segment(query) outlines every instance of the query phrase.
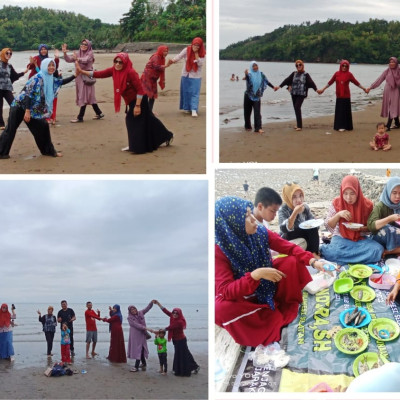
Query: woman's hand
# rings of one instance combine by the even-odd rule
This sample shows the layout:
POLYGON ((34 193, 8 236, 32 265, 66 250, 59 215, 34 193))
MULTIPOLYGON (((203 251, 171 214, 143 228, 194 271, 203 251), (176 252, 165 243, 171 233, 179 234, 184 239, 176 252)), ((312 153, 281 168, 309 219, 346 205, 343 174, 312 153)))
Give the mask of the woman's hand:
POLYGON ((29 123, 31 119, 31 116, 30 111, 28 108, 25 112, 24 117, 24 121, 27 123, 29 123))
POLYGON ((390 222, 394 222, 399 220, 400 219, 400 215, 398 214, 393 214, 389 216, 390 220, 390 222))
POLYGON ((39 315, 40 317, 41 313, 40 310, 37 310, 37 312, 39 315))
POLYGON ((352 220, 352 216, 350 212, 347 210, 342 210, 337 213, 337 214, 341 216, 339 217, 346 219, 347 221, 351 221, 352 220))
POLYGON ((286 278, 286 274, 285 274, 277 269, 273 268, 263 267, 262 268, 258 268, 255 270, 251 272, 251 277, 255 280, 265 279, 274 282, 279 282, 282 278, 286 278))
POLYGON ((134 117, 139 116, 141 113, 141 109, 140 104, 136 104, 134 107, 133 112, 134 117))
POLYGON ((396 298, 400 288, 400 282, 396 282, 395 286, 393 288, 389 294, 388 295, 386 299, 386 304, 388 305, 392 302, 394 302, 396 298))
POLYGON ((63 44, 62 45, 62 52, 65 53, 67 52, 67 44, 65 43, 63 44))

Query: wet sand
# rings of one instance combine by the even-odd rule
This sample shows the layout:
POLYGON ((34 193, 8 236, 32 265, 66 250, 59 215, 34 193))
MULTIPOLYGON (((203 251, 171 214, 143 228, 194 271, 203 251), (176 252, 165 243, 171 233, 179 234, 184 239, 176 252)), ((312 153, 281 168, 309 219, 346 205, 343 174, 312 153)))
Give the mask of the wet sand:
POLYGON ((398 162, 398 156, 400 149, 400 130, 393 130, 389 132, 392 149, 388 152, 371 150, 369 144, 375 134, 377 122, 385 121, 385 118, 380 117, 381 103, 369 104, 366 110, 353 112, 353 131, 340 132, 333 130, 333 115, 315 118, 303 119, 303 130, 299 132, 294 130, 295 120, 287 122, 265 123, 263 127, 265 133, 261 134, 246 131, 242 128, 220 128, 219 159, 221 163, 242 163, 246 162, 269 163, 337 163, 341 162, 384 163, 398 162))
MULTIPOLYGON (((166 87, 162 92, 159 88, 159 96, 155 103, 154 112, 167 128, 174 133, 174 141, 170 147, 160 147, 156 152, 138 155, 120 151, 128 142, 125 123, 124 102, 122 101, 120 113, 116 114, 114 110, 113 93, 113 83, 111 78, 96 80, 96 97, 100 108, 105 115, 103 120, 91 120, 95 114, 91 106, 87 107, 83 123, 74 124, 69 121, 77 117, 79 109, 75 101, 75 89, 74 82, 61 89, 58 97, 57 122, 51 129, 52 140, 57 150, 62 152, 63 157, 57 158, 41 156, 32 136, 24 122, 20 126, 10 153, 11 159, 0 160, 0 173, 7 174, 204 174, 206 169, 206 74, 203 70, 199 110, 199 118, 194 118, 179 110, 179 96, 182 61, 166 69, 166 87)), ((115 54, 101 53, 96 55, 95 69, 99 70, 110 67, 115 54)), ((135 68, 140 75, 151 54, 129 54, 135 68)), ((67 64, 71 67, 63 71, 64 77, 68 77, 72 72, 72 64, 67 64)), ((8 110, 4 110, 5 116, 8 116, 8 110)), ((174 57, 173 53, 167 57, 174 57)))

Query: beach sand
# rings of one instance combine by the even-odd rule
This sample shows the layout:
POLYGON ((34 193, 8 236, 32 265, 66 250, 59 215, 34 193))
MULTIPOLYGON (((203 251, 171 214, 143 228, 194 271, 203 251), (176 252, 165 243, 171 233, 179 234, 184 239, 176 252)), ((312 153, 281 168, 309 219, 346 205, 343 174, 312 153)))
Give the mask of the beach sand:
MULTIPOLYGON (((71 376, 51 377, 45 377, 44 372, 48 367, 47 357, 44 353, 45 345, 44 340, 43 343, 15 343, 16 356, 14 363, 4 360, 0 360, 0 399, 160 399, 208 399, 208 365, 207 355, 201 352, 196 352, 195 347, 188 342, 189 347, 196 361, 201 367, 199 374, 194 374, 190 377, 176 377, 171 372, 173 356, 173 346, 169 344, 168 355, 168 373, 165 377, 158 373, 159 365, 157 355, 150 351, 147 370, 134 373, 129 371, 133 360, 129 360, 129 364, 111 364, 105 358, 108 348, 96 348, 100 355, 94 359, 85 359, 83 345, 70 368, 78 373, 71 376), (41 352, 40 360, 36 359, 33 367, 31 360, 25 358, 26 353, 32 352, 32 346, 40 346, 41 352), (83 369, 87 373, 82 373, 83 369)), ((53 349, 55 355, 49 365, 59 361, 59 344, 55 342, 53 349)))
POLYGON ((333 115, 315 118, 308 118, 303 120, 303 130, 299 132, 294 131, 295 120, 286 122, 263 123, 264 134, 258 134, 251 132, 247 132, 242 128, 220 128, 219 159, 220 163, 245 162, 288 163, 335 163, 342 162, 387 163, 398 162, 398 152, 400 148, 400 130, 393 130, 389 132, 392 148, 389 152, 371 150, 369 144, 376 132, 376 123, 382 121, 386 122, 385 118, 380 117, 381 102, 369 105, 364 111, 353 112, 353 131, 341 132, 333 130, 333 115))
MULTIPOLYGON (((76 93, 74 83, 62 88, 58 96, 57 119, 56 126, 51 127, 52 140, 57 150, 63 152, 63 157, 57 158, 41 156, 32 136, 25 123, 21 124, 10 153, 11 159, 0 160, 0 171, 4 174, 204 174, 206 170, 206 77, 205 69, 203 72, 198 119, 179 111, 179 97, 182 61, 169 67, 166 71, 166 87, 162 92, 159 88, 159 96, 155 103, 154 112, 167 128, 174 133, 174 141, 170 147, 160 147, 156 152, 138 155, 120 151, 129 143, 125 123, 124 102, 122 101, 120 113, 115 114, 113 99, 113 83, 111 78, 96 80, 96 98, 105 118, 101 120, 91 120, 95 114, 91 106, 87 106, 84 123, 76 124, 69 122, 77 116, 79 109, 75 102, 76 93)), ((95 54, 95 69, 103 69, 111 66, 116 53, 95 54)), ((129 54, 135 68, 140 75, 151 54, 129 54)), ((64 77, 72 75, 73 64, 67 64, 72 67, 63 71, 64 77)), ((168 54, 171 58, 176 54, 168 54)), ((4 116, 8 116, 7 109, 4 116)))

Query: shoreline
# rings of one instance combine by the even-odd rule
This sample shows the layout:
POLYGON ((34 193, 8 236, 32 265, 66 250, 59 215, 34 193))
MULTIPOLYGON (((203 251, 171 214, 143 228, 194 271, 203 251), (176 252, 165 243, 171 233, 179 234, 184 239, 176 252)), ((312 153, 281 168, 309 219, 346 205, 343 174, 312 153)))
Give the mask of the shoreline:
MULTIPOLYGON (((88 105, 83 123, 73 124, 69 121, 77 116, 79 109, 75 102, 76 95, 74 81, 61 89, 58 98, 56 125, 50 128, 53 143, 56 149, 64 154, 57 158, 41 156, 33 138, 24 122, 20 125, 10 153, 11 159, 0 160, 1 174, 206 174, 206 69, 202 78, 198 119, 179 111, 179 98, 182 62, 170 66, 166 71, 166 86, 163 91, 159 90, 153 111, 166 127, 174 133, 174 141, 170 147, 161 147, 154 152, 140 155, 121 152, 121 148, 126 147, 128 139, 125 123, 124 101, 121 106, 121 112, 116 114, 114 110, 113 87, 112 79, 98 79, 96 83, 96 100, 106 118, 99 120, 92 120, 94 113, 88 105)), ((116 53, 96 53, 94 67, 98 70, 109 68, 116 53)), ((130 54, 133 65, 137 72, 141 74, 149 58, 149 54, 130 54)), ((73 72, 73 65, 69 64, 63 71, 66 78, 73 72)), ((3 116, 9 118, 6 109, 3 116)), ((176 55, 172 53, 167 57, 176 55)))
POLYGON ((394 130, 389 132, 392 149, 387 152, 370 150, 369 144, 376 131, 376 123, 382 121, 386 122, 386 118, 380 117, 381 101, 367 106, 365 110, 353 111, 353 131, 340 132, 333 130, 333 114, 320 117, 303 118, 303 131, 297 133, 293 128, 295 121, 294 112, 292 121, 270 122, 263 124, 264 134, 259 134, 245 131, 243 127, 233 128, 220 128, 219 143, 219 162, 226 163, 260 162, 277 163, 329 163, 347 162, 352 163, 359 162, 364 163, 399 162, 396 149, 400 149, 400 131, 394 130))

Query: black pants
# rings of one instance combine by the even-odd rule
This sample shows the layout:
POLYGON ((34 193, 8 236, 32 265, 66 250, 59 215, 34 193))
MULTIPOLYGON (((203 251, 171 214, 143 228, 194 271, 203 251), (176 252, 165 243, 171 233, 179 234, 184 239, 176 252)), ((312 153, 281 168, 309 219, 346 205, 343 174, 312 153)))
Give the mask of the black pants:
MULTIPOLYGON (((42 155, 52 156, 56 157, 57 153, 52 143, 50 133, 49 125, 45 119, 37 119, 31 118, 29 122, 26 124, 34 137, 36 143, 42 155)), ((17 106, 11 107, 7 125, 0 137, 0 156, 8 155, 10 151, 18 128, 24 118, 25 110, 17 106)))
POLYGON ((160 365, 160 369, 164 371, 162 372, 167 372, 167 353, 158 353, 158 356, 160 365))
POLYGON ((291 240, 299 238, 301 238, 305 239, 307 243, 307 247, 306 250, 313 253, 318 253, 319 251, 319 228, 308 229, 304 229, 298 228, 291 231, 284 235, 286 240, 291 240))
POLYGON ((10 106, 11 104, 14 99, 14 97, 11 91, 7 90, 0 90, 0 127, 4 127, 5 125, 5 123, 3 117, 3 99, 5 99, 10 106))
POLYGON ((244 111, 245 129, 252 129, 251 122, 251 114, 254 109, 254 131, 257 132, 262 128, 261 105, 261 101, 253 101, 249 98, 247 94, 245 92, 244 99, 244 111))
MULTIPOLYGON (((389 116, 387 124, 386 123, 387 130, 390 130, 392 124, 393 118, 392 118, 389 116)), ((399 117, 395 117, 394 119, 395 123, 395 125, 398 129, 400 126, 400 124, 399 117)))
POLYGON ((140 359, 136 359, 135 363, 135 367, 136 369, 139 368, 140 362, 142 362, 142 365, 145 366, 146 366, 146 360, 144 356, 144 349, 142 346, 141 357, 140 359))
MULTIPOLYGON (((85 105, 80 108, 80 111, 77 117, 77 119, 82 120, 85 114, 86 109, 86 105, 85 105)), ((95 103, 96 104, 92 104, 93 110, 95 111, 96 115, 101 115, 102 113, 102 112, 97 104, 95 103)))
POLYGON ((155 101, 155 99, 153 98, 148 98, 148 101, 149 109, 152 113, 154 105, 155 101))
POLYGON ((296 117, 296 121, 297 125, 298 128, 302 128, 302 114, 301 109, 303 102, 305 98, 304 96, 296 95, 292 95, 292 100, 295 113, 296 117))
POLYGON ((55 332, 45 332, 44 331, 47 344, 47 355, 50 355, 52 351, 53 343, 55 332))

